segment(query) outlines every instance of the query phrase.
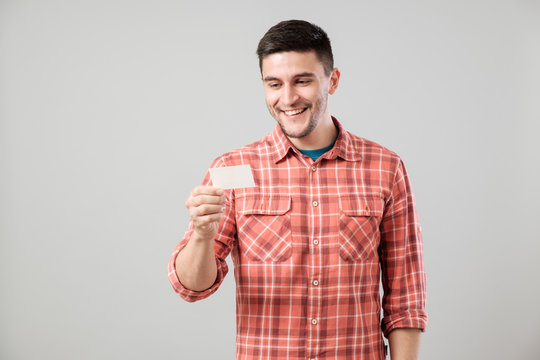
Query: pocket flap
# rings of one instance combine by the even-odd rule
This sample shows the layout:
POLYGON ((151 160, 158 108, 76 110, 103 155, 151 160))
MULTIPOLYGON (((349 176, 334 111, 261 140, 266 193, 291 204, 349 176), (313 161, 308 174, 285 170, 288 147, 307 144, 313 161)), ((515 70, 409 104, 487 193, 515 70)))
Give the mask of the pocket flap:
POLYGON ((238 213, 242 215, 249 215, 253 214, 266 215, 282 215, 288 212, 291 206, 291 200, 290 196, 282 196, 260 197, 252 197, 236 198, 236 208, 238 213))
POLYGON ((384 211, 384 206, 383 199, 379 197, 358 197, 356 198, 350 198, 340 199, 340 209, 343 214, 350 216, 382 216, 384 211))

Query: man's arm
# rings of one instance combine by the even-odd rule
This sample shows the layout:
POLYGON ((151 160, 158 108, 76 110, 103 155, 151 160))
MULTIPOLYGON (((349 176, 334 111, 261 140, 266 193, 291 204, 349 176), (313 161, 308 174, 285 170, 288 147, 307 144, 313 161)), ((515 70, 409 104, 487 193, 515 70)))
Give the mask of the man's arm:
POLYGON ((214 239, 217 233, 218 227, 223 214, 225 199, 223 195, 223 190, 215 187, 205 186, 199 186, 194 189, 186 202, 194 228, 193 232, 186 246, 181 250, 176 259, 175 264, 177 276, 181 283, 187 288, 196 291, 202 291, 211 287, 215 282, 217 275, 217 269, 214 246, 214 239))
POLYGON ((183 285, 190 290, 201 291, 208 289, 214 284, 217 276, 217 267, 215 259, 215 254, 213 242, 206 239, 202 239, 194 233, 183 250, 180 251, 176 259, 176 271, 178 278, 183 285))
POLYGON ((393 187, 386 203, 385 211, 381 224, 380 257, 384 292, 382 303, 384 314, 381 324, 385 336, 390 340, 391 335, 394 339, 390 342, 393 349, 392 360, 402 351, 407 351, 403 354, 408 355, 410 346, 417 347, 419 343, 412 334, 416 331, 425 329, 427 324, 426 301, 426 282, 423 261, 422 235, 418 221, 414 199, 408 177, 401 159, 399 159, 394 175, 393 187), (402 345, 405 349, 399 349, 402 345))
POLYGON ((421 329, 405 328, 397 328, 390 332, 388 339, 389 339, 390 351, 390 356, 391 360, 417 360, 419 351, 421 329))

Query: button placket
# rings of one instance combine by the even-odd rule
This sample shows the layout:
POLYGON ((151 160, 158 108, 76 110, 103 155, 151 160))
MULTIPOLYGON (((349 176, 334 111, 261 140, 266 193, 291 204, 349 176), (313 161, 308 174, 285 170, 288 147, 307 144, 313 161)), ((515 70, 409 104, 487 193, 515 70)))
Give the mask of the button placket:
MULTIPOLYGON (((317 164, 312 164, 307 169, 310 182, 310 188, 307 194, 309 201, 311 201, 311 207, 309 210, 310 216, 312 216, 311 227, 309 231, 311 236, 310 240, 312 249, 310 252, 310 268, 308 276, 308 287, 307 291, 309 299, 320 299, 321 293, 320 280, 321 272, 320 268, 321 260, 320 258, 321 254, 319 247, 320 243, 321 225, 320 220, 321 192, 319 178, 319 173, 321 170, 317 164)), ((320 341, 320 324, 319 316, 321 316, 321 310, 318 305, 321 301, 309 301, 307 309, 307 322, 309 337, 306 343, 306 354, 310 354, 314 359, 319 351, 320 341)))

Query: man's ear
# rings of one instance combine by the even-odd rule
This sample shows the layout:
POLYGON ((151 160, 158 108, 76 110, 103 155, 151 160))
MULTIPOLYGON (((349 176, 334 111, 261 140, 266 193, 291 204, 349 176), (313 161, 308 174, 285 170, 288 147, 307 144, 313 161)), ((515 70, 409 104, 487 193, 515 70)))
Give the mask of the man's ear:
POLYGON ((334 94, 337 89, 339 82, 340 76, 340 72, 338 68, 334 68, 331 73, 330 78, 329 94, 334 94))

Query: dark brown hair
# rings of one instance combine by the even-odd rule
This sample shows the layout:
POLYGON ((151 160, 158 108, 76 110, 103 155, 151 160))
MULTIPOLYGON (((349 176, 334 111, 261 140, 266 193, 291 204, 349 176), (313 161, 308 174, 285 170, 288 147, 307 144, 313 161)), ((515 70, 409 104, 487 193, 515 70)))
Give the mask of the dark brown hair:
POLYGON ((326 75, 330 75, 334 66, 333 61, 333 56, 330 41, 325 31, 317 25, 301 20, 287 20, 279 23, 270 28, 260 40, 256 52, 259 59, 259 66, 262 72, 262 60, 267 56, 276 53, 290 51, 304 52, 315 51, 316 55, 323 65, 326 75))

